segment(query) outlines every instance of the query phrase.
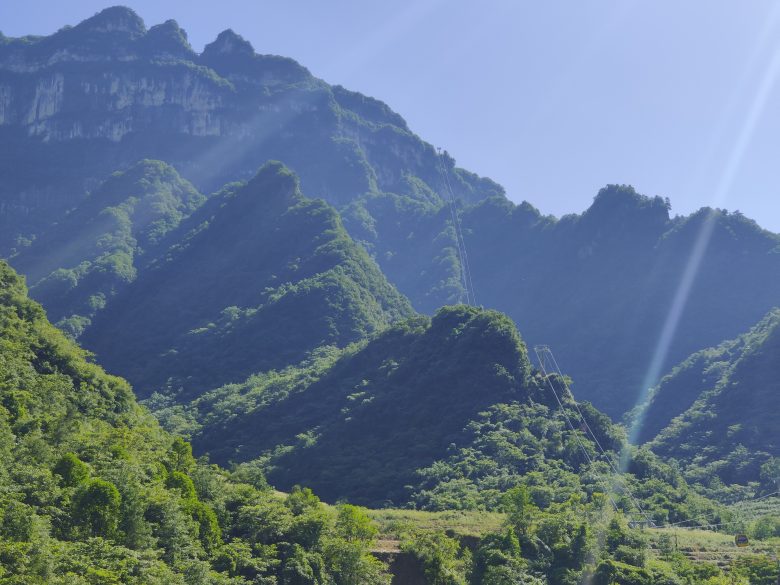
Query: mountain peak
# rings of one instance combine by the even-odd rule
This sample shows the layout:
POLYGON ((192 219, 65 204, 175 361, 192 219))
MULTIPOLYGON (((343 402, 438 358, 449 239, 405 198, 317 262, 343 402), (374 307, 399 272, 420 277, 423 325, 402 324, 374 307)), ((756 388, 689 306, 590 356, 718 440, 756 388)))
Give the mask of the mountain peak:
POLYGON ((189 44, 186 31, 180 27, 177 21, 170 19, 161 24, 151 27, 144 37, 144 43, 152 53, 157 54, 162 53, 166 53, 176 57, 186 58, 190 58, 194 56, 194 52, 189 44))
POLYGON ((669 202, 658 196, 650 197, 640 194, 631 185, 623 185, 611 184, 599 190, 592 204, 583 215, 583 219, 595 220, 599 222, 604 221, 622 221, 642 218, 646 220, 652 219, 660 224, 665 224, 669 219, 669 202))
POLYGON ((138 14, 130 8, 125 6, 112 6, 101 11, 92 17, 81 22, 77 27, 92 32, 106 33, 113 32, 122 32, 127 33, 133 36, 140 36, 146 33, 146 28, 144 22, 138 14))
POLYGON ((213 42, 205 46, 203 53, 204 58, 231 55, 253 56, 255 52, 251 43, 235 32, 231 29, 227 29, 219 34, 213 42))
POLYGON ((270 195, 279 197, 291 201, 297 197, 302 197, 300 192, 299 179, 289 168, 279 161, 268 161, 260 168, 253 178, 248 181, 245 188, 245 191, 254 195, 266 197, 270 195))

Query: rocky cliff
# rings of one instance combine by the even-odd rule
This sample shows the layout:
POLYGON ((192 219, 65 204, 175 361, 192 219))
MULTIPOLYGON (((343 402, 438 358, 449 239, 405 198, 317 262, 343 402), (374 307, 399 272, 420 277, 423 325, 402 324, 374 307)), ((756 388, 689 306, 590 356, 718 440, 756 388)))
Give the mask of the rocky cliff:
MULTIPOLYGON (((201 190, 208 193, 228 181, 248 178, 266 159, 279 159, 298 173, 306 192, 340 206, 374 192, 390 192, 419 197, 419 181, 435 194, 445 192, 434 149, 410 131, 403 119, 381 102, 321 81, 292 59, 256 54, 251 44, 231 30, 224 31, 198 55, 188 43, 186 34, 173 19, 148 29, 138 15, 126 7, 112 7, 83 22, 46 37, 0 38, 0 174, 4 179, 0 188, 0 256, 18 250, 75 204, 110 173, 130 166, 142 157, 168 161, 201 190)), ((455 173, 453 159, 445 157, 458 195, 471 201, 504 191, 498 185, 467 173, 455 173)))

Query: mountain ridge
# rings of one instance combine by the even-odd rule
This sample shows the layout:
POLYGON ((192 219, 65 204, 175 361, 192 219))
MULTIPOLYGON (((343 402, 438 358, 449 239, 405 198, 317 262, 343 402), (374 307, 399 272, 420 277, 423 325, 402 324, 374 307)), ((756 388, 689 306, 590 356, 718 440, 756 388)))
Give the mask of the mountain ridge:
POLYGON ((240 379, 256 372, 298 362, 321 345, 345 345, 413 312, 407 300, 390 285, 368 255, 348 237, 335 210, 323 201, 304 198, 295 175, 279 162, 268 162, 248 183, 231 185, 208 200, 169 235, 169 247, 156 256, 132 283, 115 296, 81 337, 86 347, 96 352, 102 363, 128 377, 142 398, 162 388, 188 393, 240 379))

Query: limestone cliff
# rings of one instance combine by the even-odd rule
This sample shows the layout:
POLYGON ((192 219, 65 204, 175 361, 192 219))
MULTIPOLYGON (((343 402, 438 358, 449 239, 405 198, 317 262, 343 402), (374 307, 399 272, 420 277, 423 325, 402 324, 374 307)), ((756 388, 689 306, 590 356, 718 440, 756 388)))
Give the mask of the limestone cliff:
MULTIPOLYGON (((245 179, 267 159, 283 160, 300 175, 305 192, 340 206, 368 193, 387 192, 416 195, 418 179, 434 193, 445 193, 433 148, 410 131, 403 119, 381 102, 323 82, 290 58, 257 54, 250 43, 231 30, 224 31, 198 55, 188 43, 186 34, 173 19, 148 29, 138 15, 126 7, 112 7, 79 24, 46 37, 0 38, 0 177, 0 257, 20 248, 80 201, 111 172, 128 167, 141 158, 156 158, 172 164, 201 190, 208 193, 229 180, 245 179)), ((460 196, 474 201, 503 190, 498 185, 464 172, 454 186, 460 196)), ((445 162, 452 170, 455 161, 448 157, 445 162)))

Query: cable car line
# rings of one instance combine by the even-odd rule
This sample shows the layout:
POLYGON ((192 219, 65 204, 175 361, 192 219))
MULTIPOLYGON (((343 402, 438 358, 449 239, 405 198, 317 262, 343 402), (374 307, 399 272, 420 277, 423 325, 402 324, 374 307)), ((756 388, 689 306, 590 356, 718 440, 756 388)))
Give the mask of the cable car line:
POLYGON ((449 177, 449 174, 443 162, 443 155, 440 147, 438 150, 437 159, 439 171, 442 177, 444 185, 448 195, 449 206, 451 215, 461 269, 461 277, 466 294, 467 304, 476 305, 476 301, 468 256, 466 246, 459 214, 457 210, 456 199, 449 177))
MULTIPOLYGON (((574 404, 583 427, 595 444, 600 453, 610 468, 615 478, 623 481, 623 490, 628 496, 648 527, 656 527, 655 523, 651 517, 644 509, 629 487, 627 481, 615 466, 611 458, 601 444, 585 418, 559 367, 552 351, 547 345, 536 345, 534 349, 542 371, 555 395, 556 399, 563 410, 562 403, 549 380, 546 364, 548 359, 555 372, 562 381, 563 386, 574 404)), ((573 425, 570 421, 570 425, 574 431, 573 425)), ((568 417, 564 410, 564 416, 568 417)))

